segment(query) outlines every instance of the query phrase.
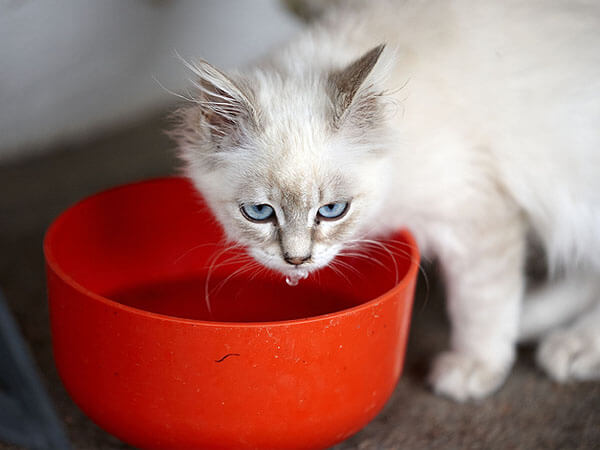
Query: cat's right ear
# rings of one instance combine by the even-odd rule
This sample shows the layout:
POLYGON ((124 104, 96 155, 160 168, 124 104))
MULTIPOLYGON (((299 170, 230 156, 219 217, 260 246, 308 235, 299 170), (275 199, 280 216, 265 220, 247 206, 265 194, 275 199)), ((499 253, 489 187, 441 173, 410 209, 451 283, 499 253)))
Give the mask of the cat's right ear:
POLYGON ((342 69, 334 72, 330 74, 329 79, 330 88, 334 107, 334 124, 337 128, 352 111, 361 112, 363 116, 368 116, 376 111, 376 96, 372 90, 372 83, 367 81, 385 48, 385 43, 375 47, 342 69))
POLYGON ((217 68, 202 60, 196 64, 187 66, 193 71, 197 78, 194 83, 198 91, 193 101, 199 106, 204 124, 209 130, 214 140, 219 140, 225 137, 234 137, 250 127, 255 127, 258 121, 256 111, 251 100, 252 94, 248 88, 244 89, 217 68))

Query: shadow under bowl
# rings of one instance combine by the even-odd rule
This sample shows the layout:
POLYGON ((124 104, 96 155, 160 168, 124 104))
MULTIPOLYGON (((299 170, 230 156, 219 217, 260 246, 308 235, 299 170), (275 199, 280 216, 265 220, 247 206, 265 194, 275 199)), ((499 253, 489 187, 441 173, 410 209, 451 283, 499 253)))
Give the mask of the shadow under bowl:
POLYGON ((49 304, 55 362, 66 389, 82 410, 104 430, 139 448, 323 448, 344 440, 367 424, 379 412, 392 393, 402 370, 419 259, 417 247, 411 234, 403 230, 382 246, 367 247, 360 255, 341 257, 337 268, 324 268, 294 287, 288 286, 280 275, 259 268, 239 249, 226 250, 220 227, 188 180, 174 177, 145 181, 112 189, 83 200, 59 216, 47 232, 44 245, 47 268, 49 304))

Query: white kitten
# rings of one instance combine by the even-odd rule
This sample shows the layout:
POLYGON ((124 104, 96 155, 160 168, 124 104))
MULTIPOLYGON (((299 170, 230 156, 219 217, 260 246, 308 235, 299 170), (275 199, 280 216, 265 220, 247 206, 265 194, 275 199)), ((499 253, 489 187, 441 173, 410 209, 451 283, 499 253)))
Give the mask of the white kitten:
POLYGON ((193 67, 198 77, 196 102, 180 112, 181 123, 175 131, 189 174, 232 239, 245 245, 258 261, 287 275, 297 276, 328 264, 340 250, 366 237, 381 236, 403 226, 413 230, 423 251, 440 259, 447 283, 448 309, 452 324, 451 350, 437 357, 430 378, 435 391, 461 401, 486 396, 501 385, 514 361, 517 336, 542 337, 537 361, 555 380, 600 378, 600 63, 600 3, 594 0, 483 0, 368 2, 368 7, 333 11, 285 48, 255 66, 226 75, 204 62, 193 67), (524 301, 526 236, 533 233, 543 245, 554 280, 524 301))

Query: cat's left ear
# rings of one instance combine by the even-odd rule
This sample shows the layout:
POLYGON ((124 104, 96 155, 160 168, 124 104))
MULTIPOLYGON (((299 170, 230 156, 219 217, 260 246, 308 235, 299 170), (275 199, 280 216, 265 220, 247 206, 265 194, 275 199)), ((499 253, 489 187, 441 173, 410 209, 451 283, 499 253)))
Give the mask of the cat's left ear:
POLYGON ((385 48, 385 44, 382 44, 372 49, 356 60, 344 68, 334 72, 329 75, 329 82, 334 108, 334 126, 339 127, 346 117, 354 110, 360 110, 364 113, 374 112, 376 100, 370 91, 372 87, 371 83, 366 83, 368 79, 385 48))

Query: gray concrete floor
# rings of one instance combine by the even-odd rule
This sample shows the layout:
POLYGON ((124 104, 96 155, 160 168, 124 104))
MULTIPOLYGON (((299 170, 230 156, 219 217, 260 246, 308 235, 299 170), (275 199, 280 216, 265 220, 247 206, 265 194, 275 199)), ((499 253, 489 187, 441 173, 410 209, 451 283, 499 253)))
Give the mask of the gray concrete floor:
MULTIPOLYGON (((446 347, 448 327, 443 314, 442 293, 433 272, 428 290, 421 281, 414 309, 413 321, 405 371, 392 398, 379 416, 363 430, 334 449, 338 450, 355 449, 554 449, 600 449, 600 383, 558 385, 548 380, 534 365, 532 348, 521 349, 516 367, 505 385, 495 396, 476 404, 459 405, 433 395, 427 389, 424 381, 431 356, 446 347)), ((161 131, 167 126, 160 116, 92 141, 64 147, 26 162, 0 165, 0 285, 33 353, 47 388, 66 427, 75 449, 114 449, 130 447, 104 432, 83 415, 64 391, 53 364, 46 300, 42 244, 43 233, 54 217, 74 202, 97 191, 122 183, 176 172, 177 162, 173 156, 172 145, 161 131)), ((15 449, 19 447, 0 443, 2 449, 15 449)))

